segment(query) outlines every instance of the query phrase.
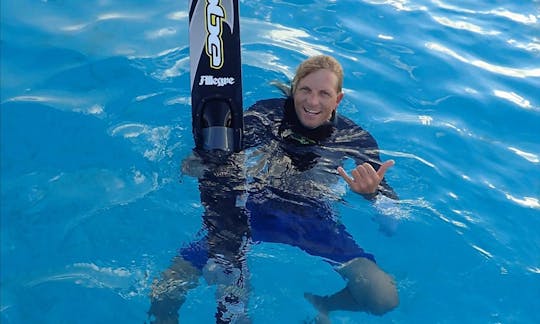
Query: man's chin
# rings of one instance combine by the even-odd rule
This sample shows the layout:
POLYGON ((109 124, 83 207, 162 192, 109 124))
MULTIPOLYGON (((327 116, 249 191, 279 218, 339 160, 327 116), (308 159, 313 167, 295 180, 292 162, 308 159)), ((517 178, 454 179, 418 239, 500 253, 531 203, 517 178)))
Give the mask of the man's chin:
POLYGON ((313 122, 309 122, 301 121, 302 126, 308 129, 314 129, 318 127, 320 125, 318 124, 313 122))

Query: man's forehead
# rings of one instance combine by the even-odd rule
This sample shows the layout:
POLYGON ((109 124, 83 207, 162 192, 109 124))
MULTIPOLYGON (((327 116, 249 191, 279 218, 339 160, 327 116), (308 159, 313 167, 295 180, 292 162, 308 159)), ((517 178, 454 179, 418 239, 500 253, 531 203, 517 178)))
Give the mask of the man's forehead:
POLYGON ((310 73, 305 76, 299 80, 298 85, 300 87, 306 87, 315 88, 323 90, 337 90, 337 82, 338 84, 337 76, 331 70, 322 69, 310 73), (327 73, 319 74, 319 77, 315 77, 315 73, 321 71, 327 71, 327 73))

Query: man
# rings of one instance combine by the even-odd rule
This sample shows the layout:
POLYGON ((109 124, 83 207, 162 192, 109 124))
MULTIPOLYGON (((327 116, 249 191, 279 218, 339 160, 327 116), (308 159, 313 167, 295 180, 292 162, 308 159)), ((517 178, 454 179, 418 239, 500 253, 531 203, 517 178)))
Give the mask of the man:
POLYGON ((232 170, 222 164, 205 168, 199 183, 207 182, 207 186, 200 189, 213 194, 201 192, 205 213, 204 219, 208 234, 198 243, 187 246, 154 286, 151 312, 156 318, 176 315, 187 290, 195 286, 198 276, 203 274, 207 281, 218 285, 220 305, 216 314, 216 322, 239 321, 243 314, 222 315, 233 309, 245 309, 247 294, 245 255, 247 241, 283 243, 296 246, 313 255, 319 256, 334 265, 336 270, 346 281, 346 286, 335 294, 323 297, 306 293, 305 297, 319 310, 321 322, 327 320, 329 312, 336 310, 362 311, 381 315, 398 306, 397 291, 393 280, 376 265, 374 256, 360 248, 342 224, 337 221, 331 206, 342 194, 335 186, 341 176, 352 190, 373 201, 380 194, 397 200, 396 195, 383 179, 386 171, 393 165, 394 161, 380 162, 377 144, 371 135, 348 119, 337 114, 337 108, 342 99, 343 70, 334 58, 323 55, 312 57, 301 63, 294 78, 287 98, 259 101, 245 113, 245 150, 241 158, 233 157, 229 160, 232 170), (243 174, 239 169, 244 162, 246 178, 227 179, 224 190, 218 189, 224 174, 243 174), (349 176, 341 165, 346 158, 352 158, 357 164, 349 176), (238 202, 243 190, 248 192, 246 203, 242 207, 238 202), (171 282, 181 283, 181 289, 171 289, 171 282), (228 202, 225 208, 213 202, 221 201, 228 202), (202 259, 195 251, 205 251, 202 259), (238 184, 243 181, 247 184, 245 188, 238 184), (220 244, 209 244, 216 241, 220 244))
POLYGON ((398 303, 397 291, 393 280, 377 266, 373 256, 363 251, 341 224, 336 222, 334 214, 328 204, 341 198, 332 185, 340 175, 353 191, 371 200, 382 194, 396 200, 396 195, 383 179, 386 170, 394 165, 394 161, 380 162, 377 143, 371 135, 348 119, 337 114, 337 108, 342 99, 343 71, 340 64, 332 57, 322 55, 309 58, 300 64, 292 83, 289 97, 258 102, 245 113, 246 156, 251 149, 255 151, 252 155, 263 155, 263 166, 259 166, 260 171, 252 172, 251 196, 246 205, 250 213, 250 225, 252 240, 256 240, 285 243, 296 246, 311 254, 323 257, 336 265, 336 269, 347 281, 346 288, 331 296, 323 297, 306 294, 307 298, 320 310, 323 318, 332 310, 354 310, 382 314, 396 307, 398 303), (340 164, 347 158, 355 159, 357 165, 349 175, 340 164), (252 188, 261 188, 258 192, 252 188))

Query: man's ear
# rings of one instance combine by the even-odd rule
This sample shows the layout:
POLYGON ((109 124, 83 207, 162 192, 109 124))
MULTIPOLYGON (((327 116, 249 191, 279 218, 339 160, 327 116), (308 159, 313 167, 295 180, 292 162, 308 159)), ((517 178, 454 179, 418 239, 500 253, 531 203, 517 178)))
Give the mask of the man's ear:
POLYGON ((337 95, 336 105, 336 109, 337 111, 337 107, 343 98, 344 94, 345 93, 341 92, 337 95))

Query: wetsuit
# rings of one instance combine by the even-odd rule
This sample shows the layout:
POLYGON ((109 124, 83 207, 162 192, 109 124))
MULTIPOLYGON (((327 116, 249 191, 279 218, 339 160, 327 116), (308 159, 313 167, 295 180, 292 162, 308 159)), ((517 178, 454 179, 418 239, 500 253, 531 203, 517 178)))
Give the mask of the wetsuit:
MULTIPOLYGON (((221 189, 223 179, 219 180, 214 176, 204 180, 206 184, 201 187, 201 201, 207 206, 206 220, 212 223, 209 231, 224 230, 235 235, 225 247, 222 243, 221 248, 237 251, 239 247, 234 239, 244 243, 248 235, 253 242, 271 242, 287 244, 298 247, 309 253, 337 263, 342 263, 357 257, 366 257, 374 261, 374 257, 362 249, 336 218, 331 205, 340 198, 331 183, 337 183, 340 177, 336 170, 346 158, 352 158, 357 165, 368 161, 377 171, 380 162, 377 143, 371 135, 349 119, 337 114, 327 123, 315 129, 308 129, 302 126, 295 114, 292 97, 259 101, 245 112, 245 157, 248 179, 241 178, 247 182, 248 198, 244 208, 235 204, 242 192, 221 189)), ((208 257, 206 239, 182 249, 181 255, 198 267, 203 267, 208 257)), ((397 198, 395 192, 383 181, 379 187, 378 192, 392 198, 397 198)), ((236 170, 235 177, 243 173, 236 170)))
MULTIPOLYGON (((341 222, 337 220, 331 205, 341 198, 336 192, 335 185, 340 178, 336 170, 346 158, 352 158, 357 165, 368 161, 377 171, 380 165, 380 160, 376 141, 369 133, 345 117, 335 114, 329 122, 315 129, 308 129, 302 126, 296 115, 292 98, 265 100, 258 102, 245 113, 245 147, 247 151, 259 148, 271 148, 263 156, 265 166, 253 172, 250 188, 250 195, 246 205, 250 218, 251 237, 254 242, 260 241, 282 243, 299 247, 310 254, 322 257, 331 262, 342 263, 358 257, 365 257, 375 261, 374 257, 360 248, 341 222)), ((397 194, 383 181, 378 192, 395 199, 397 194)), ((246 162, 250 162, 249 152, 246 162)), ((373 194, 366 198, 373 198, 373 194)))
MULTIPOLYGON (((270 242, 287 244, 298 247, 310 254, 318 256, 333 264, 340 264, 358 257, 363 257, 375 261, 374 256, 364 251, 346 230, 343 224, 337 220, 331 205, 340 200, 343 193, 337 187, 340 177, 336 170, 349 157, 357 164, 368 162, 377 170, 380 165, 377 143, 371 135, 350 120, 337 114, 327 123, 315 129, 305 129, 296 116, 292 98, 259 101, 244 113, 244 152, 226 157, 217 157, 200 153, 206 166, 204 175, 199 178, 201 201, 205 209, 200 240, 191 243, 180 250, 180 257, 201 271, 210 263, 225 280, 240 289, 234 289, 219 300, 216 315, 216 323, 227 323, 246 314, 246 297, 242 292, 246 291, 247 279, 246 253, 249 242, 270 242)), ((183 300, 163 298, 152 302, 150 313, 156 316, 175 316, 183 300)), ((383 180, 377 192, 392 198, 397 198, 393 190, 383 180)), ((367 195, 367 199, 373 199, 373 195, 367 195)))

